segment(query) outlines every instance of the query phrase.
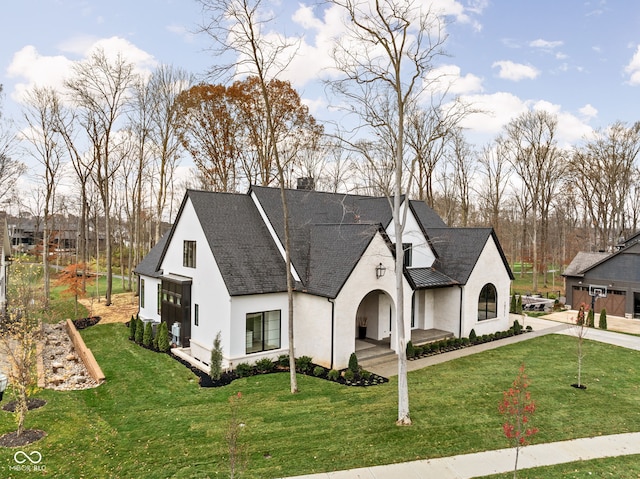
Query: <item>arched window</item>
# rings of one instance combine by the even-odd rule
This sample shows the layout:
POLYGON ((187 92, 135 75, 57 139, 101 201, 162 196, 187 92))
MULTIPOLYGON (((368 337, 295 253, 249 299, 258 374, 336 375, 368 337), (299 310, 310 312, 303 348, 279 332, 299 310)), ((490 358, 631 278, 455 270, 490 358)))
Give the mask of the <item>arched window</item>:
POLYGON ((478 305, 478 319, 479 321, 498 317, 497 316, 497 292, 495 286, 489 282, 482 289, 479 296, 478 305))

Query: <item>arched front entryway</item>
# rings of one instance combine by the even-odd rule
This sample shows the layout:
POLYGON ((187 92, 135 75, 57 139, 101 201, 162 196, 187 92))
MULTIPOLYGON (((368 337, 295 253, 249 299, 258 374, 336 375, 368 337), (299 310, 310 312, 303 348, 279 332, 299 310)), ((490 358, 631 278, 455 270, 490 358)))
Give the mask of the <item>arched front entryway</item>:
POLYGON ((362 341, 385 341, 388 343, 395 319, 395 305, 393 300, 390 295, 381 290, 375 290, 368 293, 361 301, 358 307, 354 324, 354 334, 356 339, 362 341))

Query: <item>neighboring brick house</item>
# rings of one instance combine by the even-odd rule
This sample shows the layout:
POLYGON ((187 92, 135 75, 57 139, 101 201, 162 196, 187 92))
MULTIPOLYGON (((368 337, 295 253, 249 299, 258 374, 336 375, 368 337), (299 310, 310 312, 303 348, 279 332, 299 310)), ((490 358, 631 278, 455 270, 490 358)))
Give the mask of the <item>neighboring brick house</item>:
MULTIPOLYGON (((139 316, 145 321, 166 321, 183 349, 201 368, 207 369, 214 337, 221 332, 225 366, 288 353, 288 309, 284 253, 283 215, 279 188, 253 187, 245 194, 187 191, 173 227, 135 269, 140 281, 139 316)), ((396 280, 393 243, 395 238, 389 199, 294 189, 286 191, 290 216, 292 273, 295 280, 294 305, 295 356, 310 355, 315 363, 335 368, 346 368, 350 354, 355 351, 359 325, 366 321, 365 340, 382 342, 394 351, 398 343, 395 331, 396 280)), ((450 228, 422 201, 403 201, 408 210, 403 242, 405 251, 403 272, 405 329, 407 336, 437 329, 461 338, 474 329, 480 335, 510 328, 508 309, 512 274, 493 228, 450 228)))

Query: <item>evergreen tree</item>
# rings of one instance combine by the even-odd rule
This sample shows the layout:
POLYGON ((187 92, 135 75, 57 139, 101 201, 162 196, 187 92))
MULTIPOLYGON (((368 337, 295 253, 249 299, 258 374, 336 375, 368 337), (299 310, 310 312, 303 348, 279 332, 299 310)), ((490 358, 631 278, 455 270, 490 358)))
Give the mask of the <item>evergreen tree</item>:
POLYGON ((152 325, 150 321, 144 324, 142 343, 145 347, 151 347, 152 342, 153 338, 153 334, 152 325))
POLYGON ((158 350, 161 352, 168 352, 170 348, 169 336, 167 324, 163 321, 159 326, 157 335, 158 339, 158 350))
POLYGON ((129 325, 129 338, 130 340, 134 340, 136 331, 137 321, 132 314, 131 319, 129 325))
POLYGON ((607 316, 606 309, 604 308, 600 311, 599 323, 598 327, 601 329, 606 330, 607 328, 607 316))
POLYGON ((211 352, 210 371, 210 376, 212 380, 219 380, 221 376, 222 370, 222 362, 223 356, 221 342, 221 332, 219 331, 216 336, 213 343, 213 347, 211 352))
POLYGON ((136 321, 135 342, 138 344, 142 344, 144 332, 144 325, 142 321, 138 318, 136 321))
POLYGON ((595 326, 594 311, 593 309, 589 309, 587 317, 587 326, 589 327, 593 327, 595 326))

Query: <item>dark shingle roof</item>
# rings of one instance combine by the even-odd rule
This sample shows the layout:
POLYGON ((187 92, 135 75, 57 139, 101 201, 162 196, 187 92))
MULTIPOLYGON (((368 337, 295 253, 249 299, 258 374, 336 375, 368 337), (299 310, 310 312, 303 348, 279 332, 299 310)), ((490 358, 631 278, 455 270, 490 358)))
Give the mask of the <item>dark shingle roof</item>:
POLYGON ((379 230, 379 226, 363 224, 339 224, 337 225, 317 225, 312 227, 309 254, 310 258, 306 289, 310 293, 332 298, 336 297, 375 235, 379 230))
POLYGON ((504 265, 513 280, 512 274, 503 252, 492 228, 431 228, 427 230, 431 244, 438 256, 433 266, 438 270, 461 284, 466 284, 489 238, 493 238, 500 254, 504 265))
POLYGON ((611 255, 609 253, 601 252, 578 252, 574 258, 564 271, 563 276, 576 276, 580 277, 584 276, 584 271, 611 255))
MULTIPOLYGON (((311 231, 314 226, 324 224, 342 225, 349 224, 382 224, 384 228, 391 222, 392 212, 389 201, 385 196, 380 198, 303 190, 286 190, 286 195, 290 221, 291 255, 292 262, 295 268, 302 277, 309 269, 309 247, 311 240, 311 231)), ((276 188, 258 187, 254 186, 251 190, 257 197, 283 246, 284 244, 284 224, 280 191, 276 188)))
POLYGON ((442 219, 438 216, 436 212, 432 209, 423 201, 412 200, 410 203, 418 219, 422 224, 425 229, 434 228, 446 228, 447 226, 442 219))
POLYGON ((137 266, 134 270, 134 273, 150 277, 159 278, 162 273, 159 268, 165 246, 170 235, 167 231, 152 248, 137 266))
POLYGON ((186 195, 191 201, 222 275, 230 295, 242 295, 286 291, 286 275, 284 259, 274 243, 266 226, 261 219, 252 199, 247 195, 189 190, 186 195))

